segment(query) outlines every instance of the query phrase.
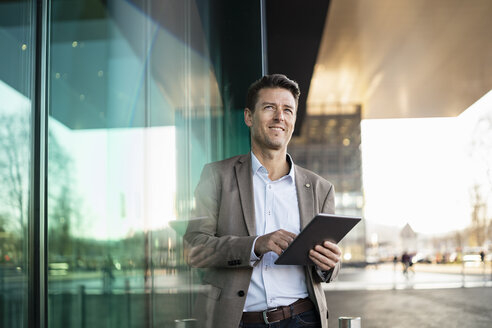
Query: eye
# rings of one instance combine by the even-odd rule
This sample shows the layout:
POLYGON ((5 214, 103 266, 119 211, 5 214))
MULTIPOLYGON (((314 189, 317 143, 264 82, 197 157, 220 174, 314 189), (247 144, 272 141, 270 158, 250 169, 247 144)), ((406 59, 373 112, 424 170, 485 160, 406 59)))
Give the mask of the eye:
POLYGON ((272 110, 275 108, 271 105, 266 105, 264 108, 268 110, 272 110))
POLYGON ((293 114, 293 110, 289 108, 286 108, 285 111, 287 114, 293 114))

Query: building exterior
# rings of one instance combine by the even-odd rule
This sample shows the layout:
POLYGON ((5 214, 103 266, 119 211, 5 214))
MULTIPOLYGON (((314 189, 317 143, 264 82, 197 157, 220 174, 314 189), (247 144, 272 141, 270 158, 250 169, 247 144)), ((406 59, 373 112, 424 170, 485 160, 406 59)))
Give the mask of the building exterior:
POLYGON ((229 4, 219 1, 31 1, 0 2, 0 140, 0 179, 2 187, 0 204, 0 327, 174 327, 176 320, 191 318, 195 286, 200 283, 197 273, 187 266, 182 239, 183 223, 192 216, 194 189, 204 163, 249 151, 248 131, 242 122, 243 98, 248 85, 263 74, 261 2, 229 4), (243 43, 228 41, 229 33, 243 43), (233 60, 243 63, 237 68, 233 60))
MULTIPOLYGON (((0 9, 0 327, 182 327, 191 324, 195 295, 209 290, 201 285, 200 272, 189 267, 182 239, 188 220, 193 218, 194 190, 204 164, 249 151, 249 136, 243 121, 244 94, 249 84, 266 73, 283 73, 299 82, 301 90, 295 135, 289 150, 297 164, 317 172, 335 184, 337 213, 363 216, 364 197, 361 176, 360 119, 456 116, 491 88, 491 65, 487 64, 490 47, 490 0, 481 0, 473 4, 457 0, 442 0, 418 6, 412 1, 363 1, 325 0, 302 2, 295 0, 241 1, 215 0, 3 0, 0 9), (322 103, 336 100, 358 104, 322 103), (313 102, 308 104, 307 94, 313 94, 313 102)), ((458 174, 471 173, 472 225, 467 231, 436 241, 438 248, 447 252, 457 245, 492 248, 491 192, 490 91, 475 109, 457 118, 469 123, 456 130, 466 131, 470 161, 475 165, 458 174)), ((343 242, 344 262, 370 262, 366 255, 365 221, 360 223, 343 242)), ((390 244, 385 254, 392 258, 396 245, 390 244)), ((383 243, 376 236, 370 243, 381 248, 383 243)))
MULTIPOLYGON (((319 174, 334 184, 336 193, 336 214, 362 216, 363 211, 362 171, 360 147, 361 143, 361 107, 357 105, 348 105, 339 108, 340 114, 310 115, 305 118, 299 136, 293 138, 289 146, 289 152, 293 157, 296 163, 319 174)), ((364 221, 361 221, 341 243, 345 262, 365 262, 365 245, 366 241, 364 221)), ((330 103, 320 107, 334 107, 330 103)))
MULTIPOLYGON (((88 0, 26 0, 0 2, 0 271, 0 327, 175 327, 191 322, 195 295, 208 290, 201 283, 199 271, 189 268, 182 238, 188 220, 193 218, 194 199, 193 192, 204 164, 249 151, 249 134, 243 120, 244 102, 248 85, 266 73, 282 72, 299 82, 307 94, 329 1, 318 1, 299 15, 297 1, 151 0, 88 0), (304 49, 300 58, 286 55, 283 48, 294 43, 304 49), (294 15, 289 25, 276 23, 294 15), (303 37, 307 29, 312 29, 309 40, 303 37), (288 34, 291 28, 299 34, 288 34)), ((300 114, 305 106, 306 98, 300 100, 300 114)))

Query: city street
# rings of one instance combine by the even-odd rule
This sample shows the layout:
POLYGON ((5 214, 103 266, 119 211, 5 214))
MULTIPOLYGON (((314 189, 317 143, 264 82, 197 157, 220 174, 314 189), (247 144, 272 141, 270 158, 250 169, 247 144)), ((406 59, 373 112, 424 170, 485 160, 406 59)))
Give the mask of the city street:
POLYGON ((326 292, 330 316, 328 325, 332 328, 338 327, 338 317, 343 316, 361 316, 362 328, 398 328, 459 327, 488 328, 492 327, 492 288, 475 287, 473 288, 457 288, 417 290, 413 289, 393 290, 355 290, 345 291, 335 290, 326 292))
POLYGON ((404 328, 427 327, 468 327, 481 328, 492 327, 492 287, 490 271, 480 274, 481 270, 476 270, 465 268, 466 275, 462 276, 460 267, 430 266, 417 266, 415 273, 410 273, 407 277, 403 275, 399 263, 396 267, 392 265, 381 265, 377 268, 342 268, 338 281, 324 285, 330 316, 329 321, 330 327, 338 327, 338 317, 343 316, 352 316, 361 317, 362 327, 367 328, 375 327, 379 328, 392 327, 404 328))

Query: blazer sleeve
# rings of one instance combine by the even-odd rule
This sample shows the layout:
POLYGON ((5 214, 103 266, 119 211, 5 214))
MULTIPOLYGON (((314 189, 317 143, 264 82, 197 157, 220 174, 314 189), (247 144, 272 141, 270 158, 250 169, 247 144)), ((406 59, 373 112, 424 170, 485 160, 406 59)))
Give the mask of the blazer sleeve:
MULTIPOLYGON (((339 261, 333 269, 326 271, 324 271, 314 266, 314 276, 321 282, 330 282, 336 279, 341 268, 341 261, 339 261)), ((325 199, 322 208, 322 213, 327 213, 331 214, 335 213, 335 194, 334 187, 332 184, 325 199)))
POLYGON ((195 191, 195 217, 191 219, 188 225, 187 230, 184 236, 186 256, 190 265, 194 267, 204 268, 209 267, 223 267, 227 268, 250 267, 250 262, 251 250, 256 236, 239 236, 231 235, 217 236, 217 230, 220 213, 220 204, 222 200, 222 192, 221 183, 217 175, 217 169, 212 166, 212 164, 208 164, 203 169, 200 180, 195 191))

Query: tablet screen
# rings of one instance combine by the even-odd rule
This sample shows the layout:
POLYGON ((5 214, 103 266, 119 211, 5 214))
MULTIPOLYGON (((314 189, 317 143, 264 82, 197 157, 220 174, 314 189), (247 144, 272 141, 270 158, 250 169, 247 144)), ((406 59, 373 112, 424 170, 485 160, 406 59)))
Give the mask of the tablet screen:
POLYGON ((313 263, 309 258, 308 254, 311 249, 327 240, 337 243, 341 241, 346 235, 361 219, 361 217, 344 216, 338 215, 320 213, 314 217, 311 221, 284 251, 275 262, 275 264, 290 265, 312 265, 313 263))

